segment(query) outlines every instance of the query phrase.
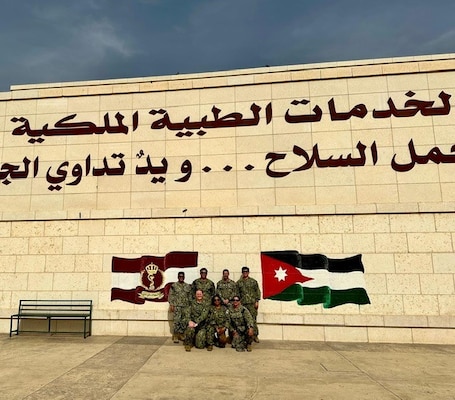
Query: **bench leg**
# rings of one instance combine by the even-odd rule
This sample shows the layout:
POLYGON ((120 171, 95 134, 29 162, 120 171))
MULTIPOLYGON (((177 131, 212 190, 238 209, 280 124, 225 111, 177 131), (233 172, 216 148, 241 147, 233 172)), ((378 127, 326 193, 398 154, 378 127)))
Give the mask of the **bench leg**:
POLYGON ((91 330, 92 322, 90 317, 85 317, 84 320, 84 338, 86 338, 89 336, 91 336, 91 330))
POLYGON ((12 337, 12 333, 15 332, 17 336, 19 333, 19 317, 16 315, 12 315, 10 318, 10 331, 9 336, 12 337), (17 321, 16 326, 16 330, 13 330, 13 325, 15 319, 17 321))

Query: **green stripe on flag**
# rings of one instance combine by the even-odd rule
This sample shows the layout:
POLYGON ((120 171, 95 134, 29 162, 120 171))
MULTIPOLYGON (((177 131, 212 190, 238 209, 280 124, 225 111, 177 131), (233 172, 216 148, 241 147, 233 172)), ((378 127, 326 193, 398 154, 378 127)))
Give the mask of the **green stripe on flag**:
POLYGON ((312 288, 302 287, 301 285, 295 284, 286 289, 279 294, 268 298, 268 299, 283 301, 292 301, 297 300, 298 305, 309 305, 320 304, 322 303, 324 308, 332 308, 343 304, 350 303, 361 305, 362 304, 370 304, 370 301, 364 288, 355 288, 344 290, 333 290, 326 286, 317 288, 312 288))
POLYGON ((303 296, 296 301, 300 305, 310 305, 322 303, 324 308, 331 308, 348 303, 352 303, 360 305, 363 304, 370 304, 370 301, 364 288, 355 288, 343 290, 333 290, 326 286, 322 287, 316 288, 303 288, 303 296))
POLYGON ((301 299, 303 297, 303 293, 304 289, 301 285, 295 284, 287 288, 283 291, 277 295, 269 297, 267 298, 272 300, 287 301, 292 301, 301 299))
POLYGON ((303 295, 300 299, 296 300, 299 305, 310 305, 324 303, 324 305, 329 297, 329 293, 330 289, 325 286, 324 287, 314 288, 303 288, 303 295))
POLYGON ((353 289, 339 290, 329 290, 329 297, 328 301, 324 304, 324 308, 330 308, 338 306, 344 304, 348 303, 352 303, 360 305, 365 304, 370 304, 370 301, 365 289, 361 288, 351 288, 353 289))

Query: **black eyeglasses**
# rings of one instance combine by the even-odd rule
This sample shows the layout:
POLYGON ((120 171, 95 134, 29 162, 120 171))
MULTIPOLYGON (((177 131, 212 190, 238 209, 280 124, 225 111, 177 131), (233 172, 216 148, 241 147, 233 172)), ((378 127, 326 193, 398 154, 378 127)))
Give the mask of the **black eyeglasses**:
POLYGON ((240 301, 240 299, 238 299, 234 298, 233 301, 240 301))
POLYGON ((216 302, 220 302, 222 300, 217 298, 213 300, 216 302))

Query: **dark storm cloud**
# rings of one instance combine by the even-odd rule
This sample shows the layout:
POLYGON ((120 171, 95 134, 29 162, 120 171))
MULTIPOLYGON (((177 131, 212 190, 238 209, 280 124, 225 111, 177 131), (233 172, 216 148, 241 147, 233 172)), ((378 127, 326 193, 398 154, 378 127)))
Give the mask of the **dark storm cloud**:
POLYGON ((455 30, 452 20, 455 10, 455 2, 443 0, 436 2, 416 1, 324 0, 314 1, 276 0, 134 0, 129 1, 93 0, 21 0, 2 4, 3 19, 0 38, 0 49, 3 56, 0 71, 0 91, 8 91, 10 85, 81 80, 108 79, 199 72, 278 65, 444 53, 455 52, 455 30))

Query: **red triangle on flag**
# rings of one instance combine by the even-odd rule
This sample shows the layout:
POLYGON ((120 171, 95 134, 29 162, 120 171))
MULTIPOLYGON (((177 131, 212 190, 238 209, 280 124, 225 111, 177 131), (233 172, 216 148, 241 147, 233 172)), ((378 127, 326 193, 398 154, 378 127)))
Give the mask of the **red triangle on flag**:
POLYGON ((299 269, 290 264, 261 253, 262 280, 263 282, 263 297, 266 298, 277 295, 295 283, 302 283, 313 279, 302 274, 299 269))

